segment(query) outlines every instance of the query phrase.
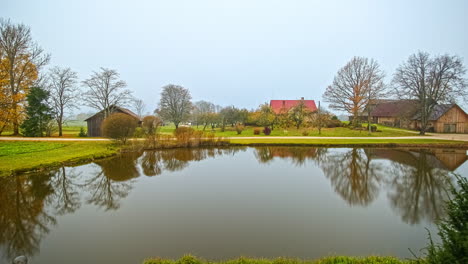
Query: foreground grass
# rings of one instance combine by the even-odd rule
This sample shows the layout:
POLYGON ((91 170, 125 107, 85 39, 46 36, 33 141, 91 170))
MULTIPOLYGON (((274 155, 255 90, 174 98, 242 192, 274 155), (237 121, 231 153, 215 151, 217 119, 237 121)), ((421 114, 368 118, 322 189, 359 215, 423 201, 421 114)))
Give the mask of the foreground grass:
POLYGON ((261 259, 246 258, 242 257, 237 259, 225 261, 213 262, 199 259, 190 255, 187 255, 178 260, 171 260, 158 258, 145 260, 142 264, 384 264, 423 263, 422 261, 402 260, 392 257, 381 257, 377 256, 361 257, 343 257, 345 256, 328 257, 316 260, 307 260, 283 258, 273 259, 267 259, 259 258, 261 259))
POLYGON ((0 176, 10 175, 14 172, 21 172, 26 171, 39 170, 44 168, 58 166, 64 164, 71 164, 84 162, 113 155, 118 152, 118 147, 110 142, 66 142, 52 141, 48 142, 20 141, 2 141, 0 144, 0 176))
POLYGON ((427 138, 419 139, 343 139, 335 139, 331 138, 317 139, 277 139, 262 137, 264 138, 245 139, 239 138, 231 139, 230 144, 241 145, 303 145, 332 146, 365 146, 369 145, 384 146, 404 146, 408 145, 415 146, 426 146, 433 147, 437 146, 456 147, 468 147, 468 142, 460 141, 440 140, 427 138))

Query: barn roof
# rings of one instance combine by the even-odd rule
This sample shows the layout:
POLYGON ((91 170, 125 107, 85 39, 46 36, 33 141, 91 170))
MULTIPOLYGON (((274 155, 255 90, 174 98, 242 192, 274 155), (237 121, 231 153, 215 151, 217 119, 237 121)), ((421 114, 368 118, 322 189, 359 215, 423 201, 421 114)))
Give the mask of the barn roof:
MULTIPOLYGON (((431 114, 428 119, 430 121, 436 121, 452 108, 457 105, 455 104, 437 104, 439 105, 435 105, 431 114)), ((420 113, 418 113, 412 118, 415 120, 419 120, 421 116, 420 113)))
MULTIPOLYGON (((118 111, 122 112, 123 113, 127 114, 133 117, 134 117, 140 121, 140 117, 130 110, 129 109, 117 106, 115 106, 113 112, 118 111)), ((97 116, 102 114, 105 111, 103 110, 99 112, 88 118, 83 121, 86 121, 92 119, 97 116)))
POLYGON ((305 105, 309 110, 313 112, 317 110, 317 108, 314 100, 305 100, 299 99, 301 100, 272 100, 270 101, 270 105, 275 113, 278 113, 282 110, 280 109, 284 109, 288 110, 295 106, 301 101, 303 101, 305 105))
POLYGON ((377 104, 373 110, 372 109, 371 115, 375 117, 391 117, 412 116, 417 110, 417 102, 414 100, 387 100, 377 104))

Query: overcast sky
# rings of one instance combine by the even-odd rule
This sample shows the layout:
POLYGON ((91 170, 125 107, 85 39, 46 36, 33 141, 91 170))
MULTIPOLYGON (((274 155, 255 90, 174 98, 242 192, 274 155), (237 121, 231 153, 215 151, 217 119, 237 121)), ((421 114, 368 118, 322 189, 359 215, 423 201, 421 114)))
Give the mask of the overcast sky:
POLYGON ((53 57, 49 66, 65 66, 77 71, 81 80, 88 78, 93 71, 103 67, 116 69, 137 97, 143 99, 148 106, 148 112, 156 107, 162 86, 171 83, 181 85, 189 89, 194 100, 207 100, 224 106, 233 105, 250 109, 272 99, 296 99, 302 97, 309 99, 320 100, 325 89, 332 81, 338 69, 354 56, 363 56, 376 59, 385 71, 389 82, 396 67, 411 54, 420 50, 436 54, 447 53, 463 57, 466 66, 468 55, 468 0, 423 1, 394 0, 384 1, 333 1, 215 0, 119 1, 77 0, 73 1, 33 0, 1 0, 0 16, 31 27, 34 39, 53 57))

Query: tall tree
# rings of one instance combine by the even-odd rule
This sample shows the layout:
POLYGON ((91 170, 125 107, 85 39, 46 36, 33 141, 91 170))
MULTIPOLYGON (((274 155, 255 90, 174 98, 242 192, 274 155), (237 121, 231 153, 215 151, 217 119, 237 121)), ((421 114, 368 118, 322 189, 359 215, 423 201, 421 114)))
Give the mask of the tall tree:
POLYGON ((419 52, 410 56, 408 60, 398 67, 394 75, 393 81, 396 95, 401 98, 418 100, 421 123, 420 130, 420 134, 424 135, 426 131, 430 115, 431 115, 435 106, 440 103, 454 102, 461 97, 466 97, 468 93, 466 90, 467 82, 464 77, 466 70, 460 57, 448 55, 448 54, 432 57, 427 52, 419 52))
POLYGON ((61 68, 57 66, 49 70, 49 89, 52 106, 54 110, 54 116, 58 126, 59 137, 63 135, 62 131, 62 127, 64 122, 64 117, 66 110, 76 107, 76 100, 79 94, 79 91, 77 86, 78 80, 77 73, 73 71, 69 68, 61 68))
POLYGON ((213 113, 215 113, 215 106, 213 103, 205 101, 201 100, 203 101, 199 101, 195 102, 194 106, 193 117, 194 118, 197 125, 197 127, 199 123, 203 125, 203 130, 205 130, 207 126, 210 122, 212 119, 213 113))
POLYGON ((146 108, 146 105, 142 99, 135 99, 133 102, 133 107, 136 113, 139 117, 141 119, 142 119, 146 108))
POLYGON ((104 68, 100 68, 100 72, 94 72, 89 79, 83 81, 83 85, 89 89, 84 94, 83 98, 87 105, 99 111, 104 110, 104 114, 106 118, 113 112, 113 108, 117 106, 124 106, 129 104, 133 99, 131 91, 125 88, 127 85, 125 81, 119 79, 119 73, 115 70, 104 68))
POLYGON ((6 86, 9 108, 9 113, 8 120, 12 123, 14 134, 19 136, 19 126, 21 122, 25 99, 30 87, 33 86, 38 79, 40 68, 48 63, 50 56, 44 53, 42 49, 32 40, 30 28, 22 24, 14 24, 9 20, 0 19, 0 72, 7 78, 8 82, 6 86))
POLYGON ((362 57, 355 57, 339 70, 333 81, 332 85, 328 86, 323 96, 324 100, 330 103, 329 107, 336 110, 345 111, 353 115, 353 122, 360 125, 359 114, 368 103, 370 99, 375 99, 378 95, 383 86, 382 82, 383 76, 383 72, 379 70, 379 65, 375 60, 362 57))
POLYGON ((47 129, 48 123, 52 120, 53 114, 52 109, 49 105, 48 101, 49 97, 49 92, 39 87, 34 87, 30 89, 30 92, 27 96, 27 102, 26 113, 27 117, 20 127, 24 130, 24 135, 30 137, 40 137, 44 136, 47 129))
POLYGON ((161 94, 161 98, 159 104, 159 108, 155 111, 163 118, 161 119, 173 122, 177 129, 181 122, 187 121, 190 117, 190 114, 192 109, 191 96, 189 90, 179 85, 170 84, 163 87, 161 94))

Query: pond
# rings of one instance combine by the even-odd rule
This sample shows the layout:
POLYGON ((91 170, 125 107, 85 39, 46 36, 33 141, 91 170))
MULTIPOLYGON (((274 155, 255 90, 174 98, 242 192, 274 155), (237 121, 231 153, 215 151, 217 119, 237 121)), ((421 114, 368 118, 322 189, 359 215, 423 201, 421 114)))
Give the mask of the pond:
POLYGON ((427 228, 436 236, 435 220, 444 215, 443 206, 446 195, 445 188, 455 182, 454 173, 467 176, 466 150, 449 149, 318 148, 306 147, 260 147, 256 148, 179 149, 127 154, 76 167, 65 167, 46 172, 0 178, 0 263, 8 263, 17 255, 27 255, 33 264, 66 263, 140 263, 144 258, 158 256, 176 259, 187 252, 212 261, 243 256, 272 258, 282 256, 312 259, 330 255, 391 255, 403 258, 412 256, 408 248, 418 253, 427 243, 427 228))

